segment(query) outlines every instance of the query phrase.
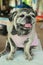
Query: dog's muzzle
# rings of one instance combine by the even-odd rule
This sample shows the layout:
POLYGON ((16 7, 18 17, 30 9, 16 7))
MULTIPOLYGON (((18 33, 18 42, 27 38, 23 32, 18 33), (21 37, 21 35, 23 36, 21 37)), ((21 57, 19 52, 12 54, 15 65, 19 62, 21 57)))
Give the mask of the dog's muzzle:
POLYGON ((26 16, 25 20, 26 18, 26 22, 24 26, 26 28, 31 28, 32 27, 32 23, 31 25, 32 21, 30 16, 26 16))

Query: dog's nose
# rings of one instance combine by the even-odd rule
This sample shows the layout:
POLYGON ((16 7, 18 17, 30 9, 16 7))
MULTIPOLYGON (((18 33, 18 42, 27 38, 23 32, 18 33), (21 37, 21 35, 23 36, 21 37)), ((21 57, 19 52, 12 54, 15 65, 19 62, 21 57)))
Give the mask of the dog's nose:
POLYGON ((26 16, 26 23, 31 23, 31 17, 30 16, 26 16))
POLYGON ((26 16, 26 18, 30 20, 31 18, 31 16, 26 16))

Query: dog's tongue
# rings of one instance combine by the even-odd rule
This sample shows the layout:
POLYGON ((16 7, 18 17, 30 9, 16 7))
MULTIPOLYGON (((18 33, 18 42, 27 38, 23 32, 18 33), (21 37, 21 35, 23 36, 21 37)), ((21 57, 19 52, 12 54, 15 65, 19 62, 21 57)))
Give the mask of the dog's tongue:
POLYGON ((29 24, 25 24, 24 27, 29 28, 33 27, 32 26, 32 25, 28 23, 29 24))

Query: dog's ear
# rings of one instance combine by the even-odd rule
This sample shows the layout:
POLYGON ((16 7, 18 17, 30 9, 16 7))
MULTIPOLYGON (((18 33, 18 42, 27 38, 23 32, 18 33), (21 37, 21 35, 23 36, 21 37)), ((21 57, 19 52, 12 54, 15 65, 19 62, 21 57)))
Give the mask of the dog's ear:
POLYGON ((37 11, 34 11, 33 7, 32 10, 35 15, 36 18, 37 15, 37 11))
POLYGON ((34 11, 35 15, 36 18, 37 15, 37 11, 34 11))
POLYGON ((13 21, 15 16, 16 16, 17 12, 18 11, 14 11, 16 12, 10 13, 9 17, 9 21, 12 22, 13 21))

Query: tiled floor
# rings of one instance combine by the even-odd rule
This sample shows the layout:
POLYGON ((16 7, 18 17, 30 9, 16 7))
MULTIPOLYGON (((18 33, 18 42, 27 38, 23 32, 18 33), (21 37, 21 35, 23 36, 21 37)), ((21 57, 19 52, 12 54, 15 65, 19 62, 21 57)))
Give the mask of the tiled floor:
MULTIPOLYGON (((40 29, 40 25, 43 24, 43 23, 39 22, 41 23, 36 23, 36 31, 39 38, 41 42, 42 47, 43 49, 43 29, 40 29)), ((0 51, 2 51, 4 49, 7 36, 4 36, 0 35, 0 51)))

